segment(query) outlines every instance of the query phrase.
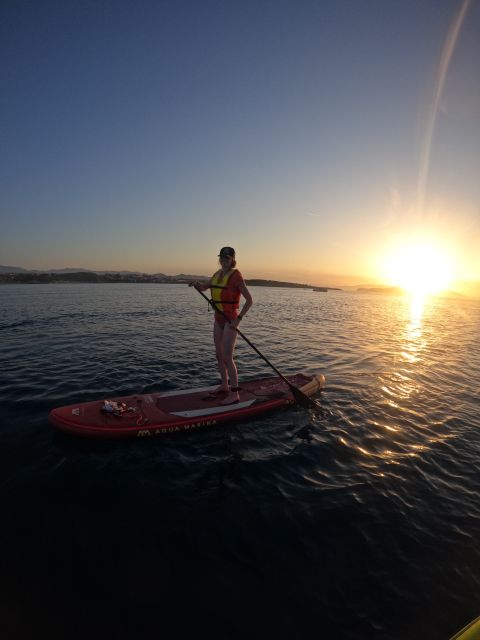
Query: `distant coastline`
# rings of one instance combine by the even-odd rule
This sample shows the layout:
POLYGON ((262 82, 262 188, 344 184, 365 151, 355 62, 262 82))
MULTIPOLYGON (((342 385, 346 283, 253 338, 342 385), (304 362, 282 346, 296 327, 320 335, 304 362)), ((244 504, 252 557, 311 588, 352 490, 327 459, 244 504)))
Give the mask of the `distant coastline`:
POLYGON ((400 287, 389 286, 375 287, 364 286, 356 288, 357 292, 362 293, 378 293, 386 295, 402 295, 405 291, 400 287))
POLYGON ((33 284, 68 283, 165 283, 186 283, 193 279, 204 279, 199 276, 169 276, 162 274, 138 274, 118 272, 96 272, 82 271, 74 272, 42 272, 0 273, 0 283, 9 284, 33 284))
MULTIPOLYGON (((19 267, 12 267, 0 265, 0 284, 50 284, 73 283, 144 283, 167 284, 186 284, 193 280, 208 281, 209 276, 188 274, 167 275, 162 273, 149 274, 127 271, 95 271, 79 268, 72 268, 45 270, 29 270, 19 267)), ((406 294, 402 288, 383 285, 364 285, 335 287, 331 286, 320 286, 303 283, 254 278, 246 279, 247 286, 255 286, 302 289, 317 292, 340 291, 345 292, 353 292, 361 294, 400 295, 406 294)), ((441 297, 480 297, 480 282, 466 294, 462 294, 457 291, 448 291, 443 293, 441 297)))
MULTIPOLYGON (((207 281, 208 277, 204 276, 180 274, 172 276, 161 274, 146 274, 127 272, 95 272, 83 270, 79 271, 38 272, 34 271, 19 270, 11 272, 0 272, 0 284, 47 284, 70 283, 146 283, 169 284, 185 284, 193 280, 200 280, 207 281)), ((258 279, 246 279, 247 286, 257 286, 278 287, 311 289, 312 285, 281 281, 258 279)))

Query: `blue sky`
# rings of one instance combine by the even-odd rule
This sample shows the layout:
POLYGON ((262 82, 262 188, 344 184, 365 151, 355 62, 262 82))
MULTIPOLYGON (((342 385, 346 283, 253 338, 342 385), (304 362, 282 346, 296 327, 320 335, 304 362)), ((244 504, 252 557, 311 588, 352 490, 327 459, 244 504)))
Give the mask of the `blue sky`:
POLYGON ((480 165, 480 2, 470 2, 456 43, 435 117, 423 211, 415 210, 422 151, 442 52, 453 21, 465 3, 453 0, 221 1, 3 1, 1 14, 0 179, 0 263, 31 268, 78 267, 172 273, 212 273, 220 246, 234 245, 246 276, 288 278, 320 284, 340 273, 357 280, 381 278, 376 257, 397 238, 411 235, 419 225, 456 257, 459 278, 480 278, 480 189, 477 170, 480 165))

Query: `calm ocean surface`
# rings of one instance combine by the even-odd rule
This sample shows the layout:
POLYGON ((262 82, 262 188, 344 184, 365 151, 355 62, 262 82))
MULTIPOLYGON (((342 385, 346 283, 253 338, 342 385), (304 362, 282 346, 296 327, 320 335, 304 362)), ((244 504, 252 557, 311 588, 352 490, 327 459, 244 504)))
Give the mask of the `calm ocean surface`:
MULTIPOLYGON (((82 440, 54 433, 46 421, 50 408, 79 401, 212 384, 218 381, 211 338, 212 314, 195 290, 178 285, 63 285, 0 286, 0 542, 2 547, 0 636, 6 640, 50 637, 87 640, 179 637, 368 640, 446 639, 480 612, 480 301, 434 300, 417 309, 404 297, 288 289, 251 288, 255 303, 241 329, 283 373, 322 371, 328 380, 320 398, 327 414, 320 417, 295 406, 256 420, 183 435, 107 443, 82 440)), ((274 374, 250 348, 240 341, 237 350, 240 379, 274 374)))

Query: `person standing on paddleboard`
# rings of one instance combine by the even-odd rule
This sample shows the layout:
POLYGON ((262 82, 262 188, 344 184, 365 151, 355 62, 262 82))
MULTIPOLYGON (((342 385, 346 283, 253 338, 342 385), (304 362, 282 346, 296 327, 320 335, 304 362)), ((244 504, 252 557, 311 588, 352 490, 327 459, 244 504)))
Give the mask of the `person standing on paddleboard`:
POLYGON ((231 247, 222 247, 218 257, 221 268, 214 274, 208 283, 202 283, 198 281, 189 282, 189 286, 193 286, 200 291, 211 290, 211 300, 215 309, 214 328, 213 332, 216 355, 222 383, 212 395, 226 395, 219 403, 225 406, 239 401, 237 368, 234 359, 234 351, 237 335, 236 329, 241 321, 253 304, 253 300, 241 273, 236 267, 235 250, 231 247), (241 294, 245 298, 245 302, 240 313, 238 313, 241 294))

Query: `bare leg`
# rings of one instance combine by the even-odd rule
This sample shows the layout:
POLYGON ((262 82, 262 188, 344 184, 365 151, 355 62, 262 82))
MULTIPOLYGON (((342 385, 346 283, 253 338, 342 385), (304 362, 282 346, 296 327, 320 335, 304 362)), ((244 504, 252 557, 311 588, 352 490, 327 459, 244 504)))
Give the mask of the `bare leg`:
POLYGON ((213 330, 216 356, 219 370, 221 378, 221 382, 220 389, 229 390, 228 381, 228 375, 227 368, 224 357, 224 337, 225 329, 220 326, 216 321, 214 324, 214 332, 213 330))
POLYGON ((226 324, 223 334, 223 357, 225 365, 227 368, 229 376, 230 386, 237 387, 238 385, 238 377, 237 368, 233 356, 237 336, 237 332, 226 324))
MULTIPOLYGON (((223 364, 228 374, 230 386, 235 389, 238 387, 238 374, 236 365, 233 356, 237 336, 237 332, 228 325, 225 325, 223 332, 223 342, 222 346, 223 358, 223 364)), ((230 404, 239 401, 239 396, 238 391, 231 391, 221 403, 222 404, 230 404)))

